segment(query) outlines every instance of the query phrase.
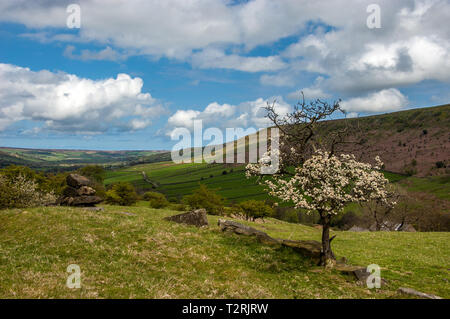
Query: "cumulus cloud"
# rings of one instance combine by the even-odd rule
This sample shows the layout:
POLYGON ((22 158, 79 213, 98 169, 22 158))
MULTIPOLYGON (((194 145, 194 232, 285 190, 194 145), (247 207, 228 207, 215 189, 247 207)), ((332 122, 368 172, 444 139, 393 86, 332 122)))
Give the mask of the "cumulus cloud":
POLYGON ((290 105, 285 102, 282 97, 274 97, 267 99, 259 98, 255 100, 243 102, 238 105, 222 104, 215 102, 206 106, 203 111, 191 110, 179 110, 169 117, 166 129, 166 136, 173 136, 179 128, 193 129, 195 120, 202 120, 202 124, 204 128, 211 127, 216 127, 221 129, 230 128, 247 128, 252 127, 256 129, 263 128, 269 126, 270 122, 266 117, 266 112, 264 108, 268 103, 274 103, 275 110, 280 114, 287 114, 291 109, 290 105))
POLYGON ((322 74, 327 76, 327 80, 322 83, 325 88, 346 94, 362 94, 375 90, 380 90, 415 84, 427 80, 435 80, 443 82, 450 82, 450 33, 448 28, 439 27, 442 23, 450 18, 450 8, 447 1, 440 0, 426 1, 383 1, 379 3, 382 11, 382 29, 370 29, 366 27, 363 14, 354 15, 354 8, 362 9, 367 5, 364 1, 354 4, 352 8, 341 13, 348 18, 347 22, 338 19, 334 24, 331 20, 323 20, 336 28, 326 31, 322 28, 318 28, 311 34, 306 35, 297 42, 289 46, 281 55, 290 60, 290 69, 299 72, 310 72, 322 74))
POLYGON ((142 92, 143 81, 139 78, 132 78, 126 74, 118 74, 116 78, 97 80, 77 77, 76 75, 59 72, 55 73, 45 70, 35 72, 29 69, 9 64, 0 64, 0 130, 4 130, 13 123, 24 120, 30 120, 44 123, 44 128, 58 131, 91 134, 99 133, 114 129, 121 130, 133 130, 142 129, 150 125, 152 119, 164 112, 162 106, 148 93, 142 92))
POLYGON ((22 23, 30 29, 24 36, 46 42, 52 41, 104 45, 99 51, 82 51, 77 55, 74 48, 69 45, 65 55, 84 60, 100 59, 115 60, 125 59, 127 55, 147 55, 155 58, 166 57, 190 63, 197 68, 217 68, 238 70, 246 72, 266 72, 259 77, 260 84, 278 87, 300 87, 299 78, 302 73, 321 75, 326 79, 318 85, 303 89, 311 96, 326 96, 331 93, 346 96, 366 96, 373 92, 414 85, 426 81, 450 82, 450 29, 445 27, 450 17, 450 7, 447 0, 377 0, 381 10, 381 29, 369 29, 366 24, 367 15, 366 8, 373 0, 350 1, 346 0, 314 1, 306 0, 260 0, 236 2, 232 1, 184 0, 150 1, 143 0, 119 1, 106 8, 101 1, 89 0, 80 0, 82 27, 77 32, 65 31, 67 14, 65 8, 71 1, 66 2, 43 0, 30 2, 25 0, 12 0, 0 2, 0 21, 22 23), (271 53, 258 56, 251 50, 263 46, 272 47, 271 53), (299 39, 286 48, 274 44, 288 37, 299 39))
POLYGON ((351 117, 355 117, 357 114, 357 112, 361 112, 376 113, 383 112, 396 111, 400 110, 408 105, 408 100, 399 90, 391 88, 370 94, 364 97, 360 97, 354 98, 347 100, 342 101, 341 105, 344 110, 348 111, 351 117))

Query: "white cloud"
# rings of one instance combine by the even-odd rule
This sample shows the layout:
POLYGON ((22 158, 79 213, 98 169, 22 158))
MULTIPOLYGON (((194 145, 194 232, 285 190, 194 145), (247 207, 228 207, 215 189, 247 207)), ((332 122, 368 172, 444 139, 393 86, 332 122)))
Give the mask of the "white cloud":
POLYGON ((341 105, 343 109, 349 112, 348 116, 355 115, 355 112, 365 112, 374 113, 383 112, 396 111, 400 110, 408 105, 408 100, 399 90, 395 89, 388 89, 370 94, 364 97, 360 97, 354 98, 347 100, 342 101, 341 105))
POLYGON ((223 51, 216 49, 207 49, 195 54, 192 57, 192 64, 194 67, 205 68, 216 68, 231 69, 249 72, 276 71, 285 68, 286 65, 279 56, 257 57, 245 57, 234 54, 226 55, 223 51))
POLYGON ((304 96, 306 100, 320 99, 326 99, 331 97, 332 96, 328 93, 324 92, 321 86, 324 80, 324 78, 319 76, 315 80, 313 85, 299 90, 297 90, 288 94, 287 97, 292 100, 298 100, 302 99, 302 91, 304 96))
POLYGON ((290 105, 285 102, 280 96, 267 99, 259 98, 253 101, 242 102, 238 105, 222 104, 215 102, 207 105, 203 111, 192 110, 177 110, 168 120, 166 131, 166 135, 173 136, 179 128, 186 128, 192 131, 194 124, 194 120, 202 120, 202 124, 204 129, 208 127, 216 127, 221 129, 230 128, 246 128, 253 127, 256 129, 266 127, 272 123, 265 117, 267 112, 264 109, 268 102, 271 103, 275 102, 275 109, 280 114, 285 114, 291 110, 290 105))
POLYGON ((116 78, 111 78, 100 80, 93 80, 85 78, 80 78, 75 75, 60 72, 54 73, 44 70, 35 72, 29 69, 9 64, 0 64, 0 126, 0 130, 4 130, 12 123, 23 120, 30 120, 45 123, 45 128, 64 132, 87 133, 98 133, 113 129, 125 130, 130 129, 141 129, 149 125, 151 119, 156 117, 163 112, 162 106, 148 93, 142 93, 143 80, 139 78, 132 78, 126 74, 118 74, 116 78))
POLYGON ((295 85, 295 79, 290 74, 282 73, 281 74, 277 74, 273 75, 265 74, 260 77, 260 83, 267 86, 287 87, 291 87, 295 85))
POLYGON ((108 46, 104 49, 97 51, 93 51, 85 49, 86 50, 81 50, 81 54, 74 54, 75 48, 73 45, 68 45, 65 49, 63 55, 71 59, 82 60, 82 61, 97 60, 120 61, 125 60, 129 55, 120 53, 108 46))
POLYGON ((76 55, 70 46, 66 54, 72 58, 120 60, 131 54, 148 55, 155 58, 166 57, 191 63, 194 67, 232 69, 247 72, 271 72, 260 76, 260 84, 281 87, 299 87, 300 75, 305 72, 323 75, 327 79, 315 87, 308 87, 309 95, 321 95, 331 92, 346 96, 364 95, 371 92, 417 84, 428 80, 450 83, 450 28, 445 28, 450 18, 450 7, 447 0, 378 0, 381 10, 382 29, 369 29, 366 24, 367 15, 366 8, 373 0, 350 1, 346 0, 314 1, 308 0, 258 0, 243 2, 195 0, 190 1, 182 0, 150 1, 143 0, 116 1, 113 6, 105 6, 101 1, 80 0, 82 24, 80 32, 64 31, 67 15, 64 5, 56 1, 41 1, 11 0, 0 2, 0 21, 21 23, 30 28, 24 36, 45 42, 51 41, 92 43, 106 47, 96 52, 86 50, 76 55), (273 44, 282 39, 301 35, 299 39, 279 54, 273 44), (275 51, 268 56, 248 56, 249 51, 260 46, 272 47, 275 51))
MULTIPOLYGON (((364 1, 349 4, 349 10, 339 11, 348 21, 323 19, 323 21, 337 28, 327 32, 320 28, 291 45, 281 54, 291 60, 289 70, 280 72, 279 77, 286 73, 292 76, 293 70, 298 73, 307 71, 327 75, 327 80, 321 84, 325 89, 346 94, 363 94, 371 91, 415 84, 427 80, 450 82, 450 30, 441 27, 450 17, 450 7, 446 0, 426 0, 406 1, 381 1, 382 29, 370 29, 366 27, 364 19, 368 16, 361 11, 368 5, 364 1), (359 9, 359 14, 355 15, 354 8, 359 9)), ((323 18, 328 14, 323 13, 323 18)))

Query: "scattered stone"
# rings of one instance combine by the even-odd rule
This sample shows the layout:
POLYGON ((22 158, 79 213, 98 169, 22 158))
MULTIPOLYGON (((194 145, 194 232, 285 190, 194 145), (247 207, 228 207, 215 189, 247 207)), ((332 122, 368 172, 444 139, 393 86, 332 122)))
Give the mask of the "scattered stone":
POLYGON ((66 206, 94 206, 99 203, 103 201, 101 197, 95 196, 96 191, 91 187, 89 186, 91 183, 89 179, 83 176, 76 174, 69 174, 66 179, 67 186, 64 188, 62 197, 58 199, 58 204, 66 206))
POLYGON ((347 231, 354 232, 367 232, 370 230, 368 229, 354 225, 355 226, 353 226, 347 231))
POLYGON ((421 292, 418 291, 411 288, 400 287, 398 290, 399 293, 415 296, 424 299, 443 299, 443 298, 438 296, 421 292))
POLYGON ((167 217, 164 219, 175 222, 180 223, 197 226, 197 227, 208 226, 208 222, 205 209, 199 209, 188 212, 176 215, 167 217))

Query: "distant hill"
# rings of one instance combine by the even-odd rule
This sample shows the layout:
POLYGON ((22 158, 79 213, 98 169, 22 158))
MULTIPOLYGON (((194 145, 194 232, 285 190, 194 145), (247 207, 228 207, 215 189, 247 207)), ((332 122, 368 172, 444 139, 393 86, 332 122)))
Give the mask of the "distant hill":
POLYGON ((69 150, 47 149, 36 149, 10 148, 0 147, 0 168, 13 164, 27 166, 35 169, 46 170, 69 170, 78 168, 78 167, 90 164, 96 164, 113 168, 144 163, 150 163, 170 160, 170 154, 166 151, 108 151, 86 150, 69 150))
MULTIPOLYGON (((364 148, 354 152, 361 156, 362 161, 372 161, 375 156, 379 155, 384 163, 387 171, 410 175, 425 176, 450 174, 450 104, 440 106, 415 109, 355 119, 328 121, 324 127, 324 135, 330 130, 335 129, 342 125, 344 121, 358 121, 361 128, 364 133, 364 148)), ((353 152, 351 147, 343 151, 353 152)))
MULTIPOLYGON (((364 136, 359 136, 364 142, 363 149, 342 148, 342 152, 350 152, 360 156, 361 160, 371 162, 378 154, 385 164, 385 170, 406 175, 427 176, 450 174, 450 104, 440 106, 421 108, 354 119, 343 119, 321 122, 321 134, 325 135, 329 132, 338 129, 346 122, 358 121, 364 136)), ((39 169, 69 169, 88 164, 98 164, 114 168, 140 164, 170 161, 171 157, 169 151, 102 151, 70 150, 46 150, 32 149, 0 148, 0 168, 11 164, 24 165, 39 169)), ((229 147, 233 143, 226 143, 224 148, 229 147)))

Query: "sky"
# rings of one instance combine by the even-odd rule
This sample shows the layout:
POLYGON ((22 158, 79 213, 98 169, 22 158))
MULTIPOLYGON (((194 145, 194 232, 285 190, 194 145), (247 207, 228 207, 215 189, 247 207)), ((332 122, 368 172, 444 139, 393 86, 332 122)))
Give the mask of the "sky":
POLYGON ((302 0, 166 0, 62 1, 40 0, 33 1, 1 0, 0 5, 0 146, 39 148, 118 150, 133 149, 170 149, 176 142, 180 128, 193 129, 194 120, 202 120, 203 128, 263 128, 269 124, 262 108, 268 103, 275 103, 278 112, 285 115, 299 99, 302 90, 307 100, 319 98, 331 102, 339 98, 348 118, 450 103, 450 2, 446 0, 368 0, 332 0, 324 1, 302 0))

